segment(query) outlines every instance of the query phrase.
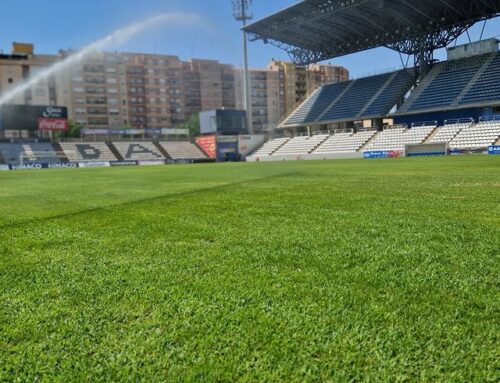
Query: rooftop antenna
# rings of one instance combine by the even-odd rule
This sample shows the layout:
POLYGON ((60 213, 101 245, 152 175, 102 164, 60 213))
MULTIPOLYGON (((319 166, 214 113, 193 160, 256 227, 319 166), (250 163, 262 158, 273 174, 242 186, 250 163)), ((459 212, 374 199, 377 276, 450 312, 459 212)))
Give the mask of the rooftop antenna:
MULTIPOLYGON (((253 131, 251 122, 250 93, 248 61, 247 33, 243 30, 243 42, 244 64, 244 87, 243 91, 244 95, 244 109, 246 110, 247 114, 248 127, 251 133, 253 131)), ((236 21, 241 22, 243 27, 247 25, 249 21, 253 19, 250 9, 253 0, 232 0, 233 11, 233 15, 236 21)))

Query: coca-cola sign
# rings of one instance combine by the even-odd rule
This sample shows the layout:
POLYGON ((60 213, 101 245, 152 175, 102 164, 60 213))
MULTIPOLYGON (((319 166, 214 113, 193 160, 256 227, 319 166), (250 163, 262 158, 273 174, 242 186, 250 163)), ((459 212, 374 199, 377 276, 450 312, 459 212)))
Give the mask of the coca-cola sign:
POLYGON ((60 118, 39 118, 39 122, 38 127, 40 131, 67 131, 69 127, 68 126, 68 122, 66 119, 60 118))
MULTIPOLYGON (((19 130, 34 131, 40 128, 40 119, 48 119, 67 120, 68 117, 67 108, 60 106, 47 106, 25 105, 2 105, 0 108, 0 130, 19 130)), ((56 128, 60 128, 62 123, 53 124, 56 128)), ((50 126, 49 122, 44 122, 42 126, 50 126)))

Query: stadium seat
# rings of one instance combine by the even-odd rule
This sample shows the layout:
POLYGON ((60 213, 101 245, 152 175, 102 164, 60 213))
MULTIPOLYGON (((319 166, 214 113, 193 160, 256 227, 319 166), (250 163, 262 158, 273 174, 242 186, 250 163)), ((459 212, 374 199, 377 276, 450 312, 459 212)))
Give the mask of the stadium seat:
POLYGON ((500 99, 500 53, 494 53, 475 56, 438 63, 427 76, 428 80, 424 79, 420 86, 400 109, 400 113, 405 113, 417 111, 422 112, 426 110, 438 110, 445 107, 451 108, 461 105, 474 104, 500 99), (477 75, 484 69, 483 73, 476 79, 477 75))
POLYGON ((377 132, 374 130, 370 130, 357 133, 336 133, 331 136, 312 153, 318 154, 335 153, 343 153, 356 152, 366 144, 377 132))
POLYGON ((472 121, 468 123, 460 123, 448 124, 442 127, 439 127, 436 133, 429 142, 435 143, 442 142, 450 143, 463 129, 469 128, 472 124, 472 121))
POLYGON ((496 143, 500 137, 500 121, 485 121, 468 127, 460 131, 455 138, 451 141, 450 146, 451 149, 478 149, 485 148, 496 143))
POLYGON ((48 143, 0 143, 0 152, 6 164, 11 164, 13 165, 20 164, 21 161, 26 164, 41 163, 57 163, 61 162, 61 158, 60 158, 52 145, 48 143))
POLYGON ((390 110, 399 102, 412 86, 414 75, 413 70, 400 70, 400 71, 343 82, 325 85, 316 91, 287 119, 281 126, 305 126, 312 123, 327 123, 335 121, 347 121, 383 117, 389 114, 390 110))
POLYGON ((259 149, 254 153, 253 153, 252 157, 262 157, 271 155, 278 149, 290 140, 290 138, 286 137, 282 137, 280 138, 272 139, 268 141, 259 149))
POLYGON ((470 89, 465 96, 460 102, 461 105, 468 104, 500 100, 500 54, 496 54, 495 58, 490 62, 485 70, 470 89))
POLYGON ((116 161, 117 159, 109 148, 106 143, 100 142, 79 142, 77 143, 60 143, 60 145, 63 150, 65 154, 71 162, 79 162, 83 161, 87 162, 100 161, 116 161))
POLYGON ((407 144, 419 144, 424 142, 432 133, 436 128, 436 126, 421 126, 409 129, 402 127, 394 127, 388 128, 382 132, 379 133, 377 137, 367 145, 364 151, 404 151, 407 144))
POLYGON ((113 142, 113 145, 123 158, 125 160, 147 161, 152 160, 164 160, 165 158, 155 145, 154 143, 150 142, 113 142))
POLYGON ((302 155, 311 153, 314 150, 324 141, 329 137, 329 134, 318 134, 311 136, 301 136, 295 137, 291 139, 284 145, 275 152, 274 155, 302 155))
POLYGON ((171 159, 176 160, 196 160, 207 159, 206 155, 195 145, 190 142, 186 141, 187 142, 160 142, 160 144, 165 151, 167 152, 171 159))

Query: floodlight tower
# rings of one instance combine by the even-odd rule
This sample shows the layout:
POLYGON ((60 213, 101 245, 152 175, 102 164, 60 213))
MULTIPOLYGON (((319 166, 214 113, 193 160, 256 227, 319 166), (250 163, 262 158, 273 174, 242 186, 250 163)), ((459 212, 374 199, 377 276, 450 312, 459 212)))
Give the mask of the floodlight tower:
MULTIPOLYGON (((251 111, 250 102, 250 92, 248 62, 247 32, 243 30, 243 42, 244 64, 244 91, 244 107, 247 113, 248 128, 252 133, 251 111)), ((253 0, 232 0, 233 11, 233 15, 236 21, 241 21, 244 28, 249 21, 253 19, 250 9, 253 0)))

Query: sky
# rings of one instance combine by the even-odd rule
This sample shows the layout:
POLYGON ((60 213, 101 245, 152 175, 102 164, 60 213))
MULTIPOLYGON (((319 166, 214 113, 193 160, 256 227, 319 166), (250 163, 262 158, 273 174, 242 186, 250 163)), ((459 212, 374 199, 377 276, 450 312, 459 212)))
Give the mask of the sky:
MULTIPOLYGON (((242 67, 242 39, 238 24, 232 17, 231 0, 0 0, 0 12, 2 19, 0 26, 0 50, 9 54, 12 41, 35 43, 35 53, 55 54, 61 49, 79 49, 127 25, 161 13, 171 12, 194 13, 203 17, 203 22, 198 25, 180 22, 173 25, 164 25, 146 31, 113 50, 122 51, 167 54, 179 56, 183 60, 194 58, 212 59, 242 67)), ((402 67, 400 55, 384 47, 374 50, 337 58, 328 62, 348 67, 353 78, 402 67)), ((251 68, 264 68, 271 59, 288 60, 287 54, 274 46, 259 42, 250 42, 249 49, 249 60, 251 68)), ((259 19, 294 4, 296 0, 253 0, 252 11, 255 19, 259 19)), ((500 36, 500 19, 487 22, 483 38, 500 36)), ((474 26, 470 33, 472 41, 479 40, 483 24, 474 26)), ((458 43, 465 43, 469 41, 467 36, 462 36, 458 43)), ((437 52, 437 58, 441 59, 445 57, 445 51, 437 52)))

